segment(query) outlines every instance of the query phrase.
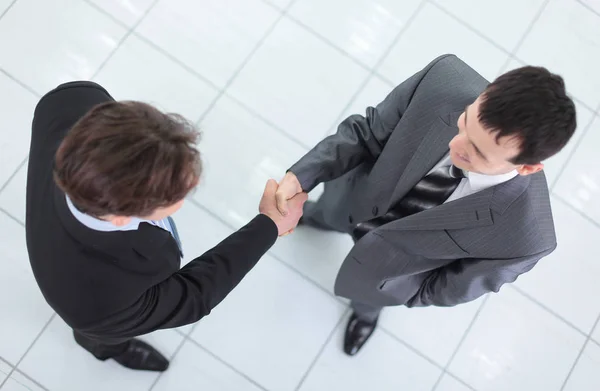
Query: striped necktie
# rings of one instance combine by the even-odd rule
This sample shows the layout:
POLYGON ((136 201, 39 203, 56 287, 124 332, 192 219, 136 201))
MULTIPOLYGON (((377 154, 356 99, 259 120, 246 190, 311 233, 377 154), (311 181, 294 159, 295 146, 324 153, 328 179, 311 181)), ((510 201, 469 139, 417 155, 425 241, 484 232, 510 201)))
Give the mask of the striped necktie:
POLYGON ((438 167, 422 179, 398 202, 393 206, 390 209, 385 215, 357 224, 352 233, 353 239, 357 241, 370 231, 382 225, 443 204, 457 188, 464 175, 463 171, 452 165, 438 167))

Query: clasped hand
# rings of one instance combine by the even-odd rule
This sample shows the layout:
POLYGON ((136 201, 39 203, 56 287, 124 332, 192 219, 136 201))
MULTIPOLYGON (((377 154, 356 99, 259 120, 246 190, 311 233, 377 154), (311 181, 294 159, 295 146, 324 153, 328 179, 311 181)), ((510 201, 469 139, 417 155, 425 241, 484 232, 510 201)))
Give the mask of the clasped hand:
POLYGON ((288 172, 278 185, 275 180, 271 179, 267 182, 259 207, 259 212, 271 218, 277 226, 279 236, 284 236, 293 232, 303 212, 303 206, 308 197, 307 193, 303 192, 300 184, 294 173, 288 172))

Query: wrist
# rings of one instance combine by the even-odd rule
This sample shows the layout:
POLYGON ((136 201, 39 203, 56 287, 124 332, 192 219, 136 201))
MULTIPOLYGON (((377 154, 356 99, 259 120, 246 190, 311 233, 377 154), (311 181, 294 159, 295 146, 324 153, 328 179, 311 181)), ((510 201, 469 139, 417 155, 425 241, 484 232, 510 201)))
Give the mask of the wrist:
POLYGON ((299 193, 300 192, 304 191, 303 188, 302 184, 295 173, 289 170, 286 172, 286 176, 290 179, 287 180, 294 182, 296 186, 299 193))
POLYGON ((274 218, 269 215, 269 214, 262 212, 257 215, 263 218, 261 219, 264 220, 266 224, 272 227, 276 235, 279 235, 279 228, 274 218), (270 221, 270 223, 266 222, 269 221, 270 221))

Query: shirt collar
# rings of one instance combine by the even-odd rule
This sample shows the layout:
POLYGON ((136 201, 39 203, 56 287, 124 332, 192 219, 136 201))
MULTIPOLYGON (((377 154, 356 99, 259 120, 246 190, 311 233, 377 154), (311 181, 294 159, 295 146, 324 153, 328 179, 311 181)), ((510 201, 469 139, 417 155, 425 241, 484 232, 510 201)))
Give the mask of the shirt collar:
POLYGON ((78 210, 74 205, 69 197, 65 195, 67 204, 70 211, 77 220, 82 224, 91 229, 104 232, 137 230, 139 227, 139 223, 147 221, 133 217, 128 224, 124 226, 118 227, 114 225, 109 221, 101 220, 78 210))
POLYGON ((465 175, 469 182, 471 189, 475 192, 483 190, 487 188, 495 186, 508 181, 518 175, 518 171, 514 170, 505 174, 495 175, 486 175, 474 172, 464 171, 465 175))

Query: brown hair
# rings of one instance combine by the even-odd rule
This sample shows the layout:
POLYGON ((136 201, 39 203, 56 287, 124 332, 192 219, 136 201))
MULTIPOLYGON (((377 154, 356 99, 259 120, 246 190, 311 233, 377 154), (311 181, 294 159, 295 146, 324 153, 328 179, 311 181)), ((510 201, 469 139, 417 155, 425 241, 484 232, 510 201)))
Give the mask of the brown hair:
POLYGON ((67 194, 75 206, 83 212, 96 217, 109 215, 142 217, 151 215, 157 208, 170 206, 183 199, 197 185, 201 172, 200 155, 195 145, 200 135, 192 124, 179 115, 166 114, 147 104, 133 101, 121 102, 112 101, 96 106, 78 121, 67 134, 59 147, 55 157, 54 178, 59 188, 67 194))

